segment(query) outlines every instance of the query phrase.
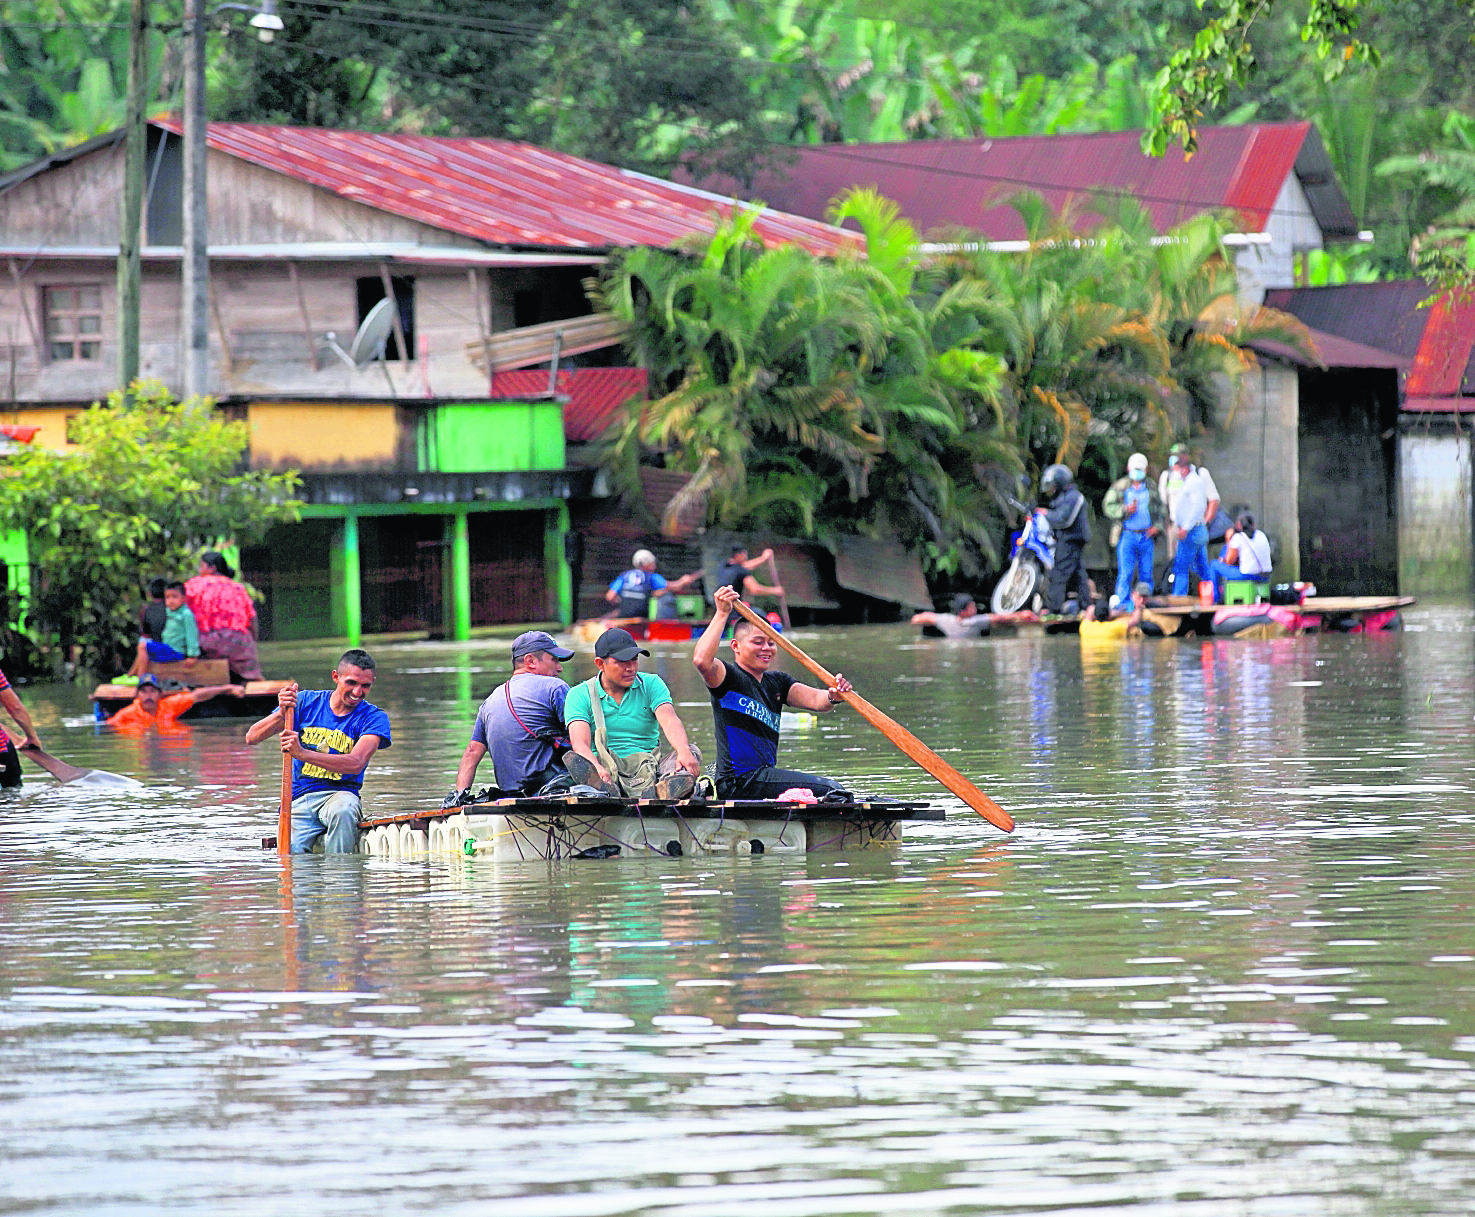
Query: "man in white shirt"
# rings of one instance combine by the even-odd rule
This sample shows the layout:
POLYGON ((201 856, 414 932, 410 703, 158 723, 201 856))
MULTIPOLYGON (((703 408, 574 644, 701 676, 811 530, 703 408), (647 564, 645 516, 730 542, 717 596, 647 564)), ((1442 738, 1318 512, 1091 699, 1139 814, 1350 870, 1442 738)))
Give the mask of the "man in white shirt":
POLYGON ((1217 490, 1207 472, 1193 467, 1187 446, 1179 444, 1172 449, 1173 464, 1169 472, 1174 475, 1168 482, 1171 527, 1168 534, 1176 538, 1177 546, 1172 565, 1172 591, 1179 595, 1192 595, 1198 581, 1211 579, 1207 551, 1207 523, 1218 509, 1217 490))
MULTIPOLYGON (((1184 473, 1180 471, 1178 460, 1180 453, 1190 455, 1188 445, 1179 443, 1171 446, 1168 465, 1160 475, 1158 488, 1167 518, 1173 520, 1173 509, 1183 485, 1184 473)), ((1205 524, 1211 523, 1220 505, 1220 495, 1208 470, 1202 467, 1189 464, 1188 469, 1196 473, 1201 480, 1207 499, 1205 524)), ((1174 562, 1178 541, 1177 529, 1169 526, 1166 531, 1166 561, 1170 570, 1174 562)))
POLYGON ((1216 600, 1223 603, 1225 582, 1233 580, 1240 581, 1244 580, 1267 583, 1272 567, 1269 539, 1263 531, 1257 530, 1255 519, 1250 512, 1240 514, 1235 526, 1226 535, 1224 557, 1211 562, 1211 573, 1215 584, 1216 600))

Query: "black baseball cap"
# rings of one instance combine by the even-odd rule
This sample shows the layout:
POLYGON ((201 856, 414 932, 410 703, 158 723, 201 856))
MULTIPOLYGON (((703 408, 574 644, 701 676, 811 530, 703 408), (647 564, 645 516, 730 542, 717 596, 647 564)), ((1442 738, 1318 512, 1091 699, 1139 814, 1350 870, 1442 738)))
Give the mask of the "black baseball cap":
POLYGON ((514 661, 526 655, 541 652, 548 652, 561 663, 572 658, 575 653, 570 649, 561 647, 551 635, 544 631, 527 631, 513 639, 511 650, 511 657, 514 661))
POLYGON ((596 658, 611 658, 624 662, 632 660, 641 655, 649 657, 651 653, 639 647, 633 637, 628 631, 618 628, 611 628, 602 633, 595 644, 594 653, 596 658))

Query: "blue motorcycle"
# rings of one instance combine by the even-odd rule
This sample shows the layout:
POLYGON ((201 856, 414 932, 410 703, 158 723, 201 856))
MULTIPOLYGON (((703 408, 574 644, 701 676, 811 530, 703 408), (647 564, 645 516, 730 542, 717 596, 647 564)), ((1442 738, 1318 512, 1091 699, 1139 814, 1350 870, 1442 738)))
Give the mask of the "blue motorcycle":
POLYGON ((1022 530, 1013 534, 1011 563, 994 588, 991 599, 991 611, 995 614, 1011 613, 1027 609, 1038 611, 1043 601, 1046 577, 1053 568, 1055 543, 1053 532, 1042 510, 1026 509, 1028 513, 1022 530))

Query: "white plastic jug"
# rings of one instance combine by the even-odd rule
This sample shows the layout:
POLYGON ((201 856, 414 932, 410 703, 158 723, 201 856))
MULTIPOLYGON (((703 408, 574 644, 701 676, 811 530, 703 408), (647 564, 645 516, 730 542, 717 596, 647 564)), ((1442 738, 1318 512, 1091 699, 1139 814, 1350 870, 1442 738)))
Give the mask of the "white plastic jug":
POLYGON ((755 854, 801 854, 807 851, 808 841, 805 825, 797 820, 748 820, 747 825, 747 852, 755 854))

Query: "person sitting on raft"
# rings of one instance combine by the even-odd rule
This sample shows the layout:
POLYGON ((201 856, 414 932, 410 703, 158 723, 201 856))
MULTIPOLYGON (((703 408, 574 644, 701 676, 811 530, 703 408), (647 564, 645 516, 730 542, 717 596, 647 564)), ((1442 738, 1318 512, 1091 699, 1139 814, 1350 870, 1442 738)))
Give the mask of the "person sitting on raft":
POLYGON ((183 661, 187 667, 192 667, 201 654, 196 620, 186 601, 185 585, 177 580, 166 584, 163 599, 166 616, 159 637, 144 637, 139 640, 135 660, 129 674, 133 675, 142 674, 149 662, 170 663, 183 661))
POLYGON ((256 640, 257 617, 255 607, 247 590, 234 580, 234 570, 218 551, 206 551, 201 557, 198 574, 184 584, 189 606, 196 619, 202 657, 227 660, 232 674, 242 680, 260 680, 264 678, 259 663, 256 640))
POLYGON ((657 562, 654 554, 648 549, 639 549, 632 555, 632 568, 624 572, 611 582, 604 598, 614 606, 605 616, 619 618, 648 617, 650 600, 654 597, 659 601, 657 615, 674 617, 676 613, 674 594, 682 591, 703 577, 699 570, 669 581, 656 571, 657 562))
POLYGON ((196 705, 221 695, 244 697, 246 691, 242 685, 232 684, 199 687, 164 696, 159 680, 154 674, 145 672, 139 679, 133 700, 106 720, 109 726, 125 729, 140 730, 155 726, 165 728, 175 725, 179 717, 196 705))
POLYGON ((1223 604, 1224 586, 1227 581, 1250 581, 1267 584, 1272 568, 1272 562, 1269 539, 1265 533, 1256 528, 1256 522, 1251 512, 1243 512, 1225 536, 1223 556, 1210 564, 1210 571, 1215 587, 1216 601, 1223 604))
POLYGON ((990 634, 991 618, 986 614, 980 614, 975 598, 965 592, 952 596, 951 611, 946 613, 928 612, 919 612, 910 619, 912 624, 933 628, 946 638, 979 638, 990 634))
POLYGON ((820 798, 843 789, 832 779, 777 767, 781 709, 786 705, 815 714, 831 710, 853 686, 839 673, 828 691, 799 683, 785 672, 771 670, 777 648, 769 636, 739 616, 730 642, 734 662, 726 662, 716 657, 729 616, 742 596, 730 586, 717 590, 714 617, 695 646, 693 662, 708 687, 712 703, 717 752, 716 771, 717 795, 725 799, 772 799, 791 788, 806 788, 820 798))
POLYGON ((363 775, 376 751, 392 746, 389 715, 366 699, 375 681, 375 662, 367 652, 356 648, 344 652, 332 673, 332 690, 300 690, 295 681, 280 690, 277 710, 249 727, 244 741, 253 746, 277 734, 283 755, 293 760, 291 791, 291 854, 308 853, 321 838, 326 853, 352 853, 357 850, 363 775), (295 708, 294 730, 284 730, 284 712, 295 708))
POLYGON ((605 631, 595 643, 594 659, 597 675, 571 688, 564 709, 572 749, 565 759, 572 782, 614 795, 635 798, 685 799, 691 794, 701 766, 700 753, 690 744, 667 685, 657 674, 639 672, 639 657, 649 655, 626 630, 616 628, 605 631), (659 755, 659 738, 663 732, 673 751, 663 758, 659 755))
POLYGON ((456 775, 456 785, 441 804, 444 809, 472 803, 471 790, 480 761, 491 754, 495 787, 509 795, 532 795, 557 778, 566 776, 560 758, 567 748, 564 708, 569 689, 561 677, 562 664, 573 657, 573 650, 559 646, 554 638, 544 631, 527 631, 513 640, 511 651, 513 671, 508 680, 494 689, 480 707, 456 775))

